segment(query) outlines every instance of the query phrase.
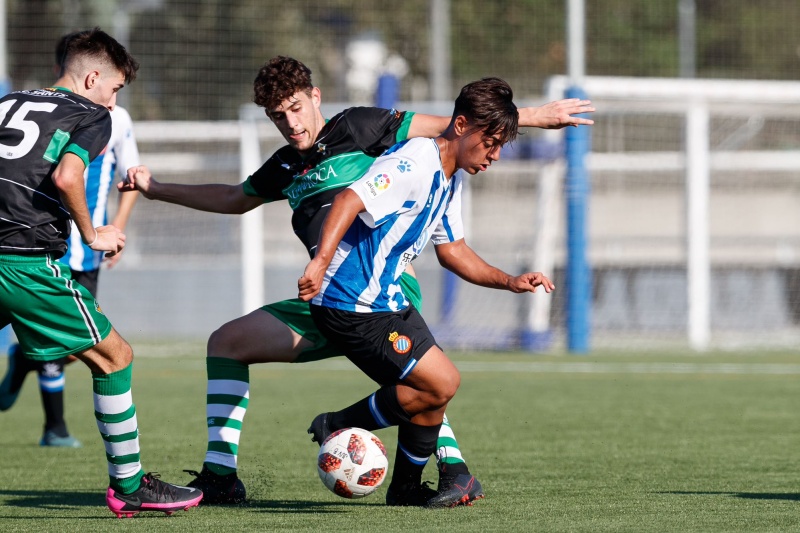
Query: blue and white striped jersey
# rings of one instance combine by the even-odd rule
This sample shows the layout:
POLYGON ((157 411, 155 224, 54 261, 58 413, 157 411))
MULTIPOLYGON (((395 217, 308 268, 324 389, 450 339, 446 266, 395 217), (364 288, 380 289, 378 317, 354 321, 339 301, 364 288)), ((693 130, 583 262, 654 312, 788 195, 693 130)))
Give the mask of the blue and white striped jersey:
POLYGON ((325 275, 321 291, 311 302, 316 305, 363 313, 397 311, 410 305, 401 289, 399 279, 406 266, 418 255, 430 239, 436 244, 450 243, 463 238, 463 226, 461 218, 461 199, 462 181, 458 172, 450 179, 446 178, 442 169, 438 146, 434 139, 416 138, 397 144, 376 160, 364 176, 349 186, 363 201, 367 210, 359 214, 339 245, 325 275))
MULTIPOLYGON (((118 106, 111 112, 112 128, 110 140, 105 150, 91 162, 84 175, 87 203, 94 227, 108 224, 107 207, 109 194, 117 174, 123 177, 129 168, 140 164, 137 144, 135 139, 131 117, 124 108, 118 106)), ((72 221, 72 228, 68 242, 68 251, 59 261, 66 263, 75 271, 92 271, 100 267, 104 253, 91 250, 82 240, 76 225, 72 221)))

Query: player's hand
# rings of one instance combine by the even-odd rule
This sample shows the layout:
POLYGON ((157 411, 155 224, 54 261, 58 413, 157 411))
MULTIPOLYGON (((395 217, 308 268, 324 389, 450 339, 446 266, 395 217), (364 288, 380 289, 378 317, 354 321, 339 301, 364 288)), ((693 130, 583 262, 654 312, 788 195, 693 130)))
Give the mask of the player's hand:
POLYGON ((508 286, 509 290, 516 293, 529 292, 536 292, 537 287, 542 286, 546 292, 549 293, 555 290, 555 286, 550 279, 539 272, 529 272, 509 279, 508 286))
POLYGON ((120 259, 122 255, 122 251, 110 256, 106 255, 104 258, 102 263, 104 267, 110 269, 116 266, 120 259))
POLYGON ((126 177, 116 186, 120 192, 139 190, 147 199, 152 199, 153 196, 150 193, 151 186, 157 181, 152 178, 151 173, 147 167, 143 165, 128 168, 126 177))
POLYGON ((106 252, 105 257, 110 258, 122 251, 125 245, 126 236, 123 232, 113 225, 108 225, 95 228, 97 233, 94 241, 88 245, 93 250, 106 252))
POLYGON ((312 260, 306 267, 303 276, 298 281, 298 297, 302 300, 307 302, 312 300, 320 291, 324 278, 326 268, 320 261, 312 260))
POLYGON ((594 124, 593 120, 574 116, 573 115, 594 112, 595 108, 591 106, 591 101, 572 98, 551 102, 538 107, 523 108, 519 110, 519 127, 537 127, 547 129, 560 129, 568 126, 589 125, 594 124))

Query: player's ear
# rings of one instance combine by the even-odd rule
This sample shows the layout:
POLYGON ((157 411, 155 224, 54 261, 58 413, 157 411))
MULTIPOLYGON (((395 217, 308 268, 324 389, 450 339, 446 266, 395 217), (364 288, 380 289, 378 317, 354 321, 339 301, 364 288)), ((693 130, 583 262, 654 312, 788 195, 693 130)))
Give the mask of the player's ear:
POLYGON ((466 132, 468 128, 468 122, 467 118, 463 115, 458 115, 453 122, 453 127, 454 131, 458 136, 462 136, 466 132))
POLYGON ((321 90, 317 87, 313 87, 311 93, 311 99, 313 104, 315 108, 319 108, 321 104, 321 90))
POLYGON ((100 77, 100 72, 96 70, 93 70, 88 72, 85 78, 85 89, 91 89, 95 86, 98 81, 100 77))

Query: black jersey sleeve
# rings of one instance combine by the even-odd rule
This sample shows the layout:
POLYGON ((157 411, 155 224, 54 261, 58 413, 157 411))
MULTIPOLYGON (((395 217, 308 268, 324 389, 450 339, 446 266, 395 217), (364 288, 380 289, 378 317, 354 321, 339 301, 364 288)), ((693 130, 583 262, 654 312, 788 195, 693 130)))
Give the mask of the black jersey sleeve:
POLYGON ((110 139, 112 126, 111 116, 106 108, 98 106, 82 120, 78 124, 71 134, 69 142, 65 148, 64 153, 70 152, 81 157, 88 168, 89 163, 105 150, 110 139))
POLYGON ((294 161, 297 157, 294 151, 287 146, 279 150, 272 156, 255 172, 247 178, 243 185, 245 194, 262 198, 266 202, 278 201, 287 199, 282 190, 290 184, 294 173, 293 169, 294 161))
POLYGON ((349 132, 363 152, 368 155, 376 157, 400 141, 405 140, 413 113, 372 107, 354 107, 343 112, 344 118, 347 122, 349 132))

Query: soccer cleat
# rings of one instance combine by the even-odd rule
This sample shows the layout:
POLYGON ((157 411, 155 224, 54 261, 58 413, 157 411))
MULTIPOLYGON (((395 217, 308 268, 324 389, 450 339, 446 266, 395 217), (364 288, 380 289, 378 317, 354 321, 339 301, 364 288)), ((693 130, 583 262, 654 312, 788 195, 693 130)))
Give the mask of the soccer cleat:
POLYGON ((329 417, 330 413, 323 413, 316 416, 307 431, 308 433, 312 435, 312 441, 317 443, 321 446, 325 440, 331 435, 332 431, 329 426, 329 417))
POLYGON ((20 352, 19 344, 13 344, 8 351, 8 364, 6 374, 0 384, 0 411, 5 411, 11 408, 16 401, 25 377, 30 369, 25 364, 24 358, 20 352))
POLYGON ((190 470, 183 470, 196 477, 186 486, 201 490, 203 494, 202 505, 229 504, 238 504, 244 502, 246 498, 246 491, 244 485, 235 472, 227 475, 220 475, 216 474, 204 466, 201 472, 190 470))
POLYGON ((131 517, 142 511, 160 511, 169 515, 181 509, 185 510, 198 505, 203 497, 203 493, 199 489, 179 486, 160 481, 158 473, 148 473, 142 478, 140 487, 134 492, 130 494, 122 494, 109 487, 106 496, 106 501, 109 508, 118 518, 131 517))
POLYGON ((464 473, 453 475, 448 475, 443 472, 440 475, 439 487, 434 496, 429 499, 426 506, 431 508, 442 507, 455 507, 459 505, 472 505, 473 501, 484 498, 484 494, 480 483, 475 477, 468 473, 464 473))
POLYGON ((428 486, 429 482, 422 483, 409 483, 399 487, 392 485, 389 486, 386 496, 386 505, 391 506, 406 506, 427 507, 430 499, 437 495, 438 492, 428 486))
POLYGON ((79 448, 82 448, 82 443, 72 436, 68 435, 63 437, 59 436, 51 431, 46 431, 39 442, 40 446, 47 447, 79 448))

